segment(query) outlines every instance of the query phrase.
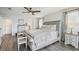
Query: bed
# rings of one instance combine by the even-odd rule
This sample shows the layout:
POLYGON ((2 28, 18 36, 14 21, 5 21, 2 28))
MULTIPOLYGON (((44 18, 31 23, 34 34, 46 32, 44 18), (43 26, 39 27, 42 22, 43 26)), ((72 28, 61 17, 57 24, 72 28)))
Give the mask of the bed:
POLYGON ((30 31, 32 32, 28 34, 29 36, 28 43, 28 47, 29 45, 30 49, 34 51, 40 49, 49 45, 53 43, 54 43, 59 40, 58 37, 58 31, 55 30, 49 27, 47 28, 46 28, 30 31))

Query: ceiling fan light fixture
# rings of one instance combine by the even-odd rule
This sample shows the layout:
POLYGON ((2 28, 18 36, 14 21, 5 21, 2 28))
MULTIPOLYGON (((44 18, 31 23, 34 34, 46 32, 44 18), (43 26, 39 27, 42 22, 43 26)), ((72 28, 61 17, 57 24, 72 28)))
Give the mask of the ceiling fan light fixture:
POLYGON ((30 15, 33 13, 29 12, 30 15))

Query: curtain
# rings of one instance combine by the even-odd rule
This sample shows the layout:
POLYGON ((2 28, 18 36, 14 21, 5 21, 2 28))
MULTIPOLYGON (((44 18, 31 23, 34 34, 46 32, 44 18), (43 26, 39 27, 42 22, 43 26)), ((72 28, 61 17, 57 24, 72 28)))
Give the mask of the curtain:
POLYGON ((71 30, 74 34, 75 33, 79 32, 79 11, 77 10, 73 11, 71 11, 67 13, 66 17, 67 23, 67 32, 71 32, 71 30))

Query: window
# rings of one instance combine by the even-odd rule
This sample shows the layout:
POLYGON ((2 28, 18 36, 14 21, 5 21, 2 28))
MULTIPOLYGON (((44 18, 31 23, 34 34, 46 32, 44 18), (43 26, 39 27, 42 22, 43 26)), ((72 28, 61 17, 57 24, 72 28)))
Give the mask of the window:
POLYGON ((71 32, 71 30, 74 34, 75 33, 79 32, 79 11, 77 10, 73 11, 67 12, 66 16, 67 24, 67 32, 71 32))

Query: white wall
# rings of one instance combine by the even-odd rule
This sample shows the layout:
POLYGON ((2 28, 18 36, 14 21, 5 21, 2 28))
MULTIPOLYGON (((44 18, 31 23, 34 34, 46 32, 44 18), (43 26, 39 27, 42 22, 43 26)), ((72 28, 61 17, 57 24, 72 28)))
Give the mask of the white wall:
POLYGON ((30 17, 26 17, 22 18, 18 17, 17 19, 15 18, 12 24, 12 34, 14 35, 17 31, 18 19, 24 19, 24 23, 26 23, 30 25, 31 26, 31 30, 32 29, 36 28, 37 23, 36 22, 36 18, 30 17))
POLYGON ((60 20, 64 19, 61 17, 63 16, 62 12, 55 12, 57 13, 53 13, 45 16, 44 18, 44 22, 49 21, 53 21, 60 20))
POLYGON ((3 25, 2 21, 3 23, 3 19, 0 15, 0 28, 4 27, 3 26, 2 23, 3 25))
MULTIPOLYGON (((2 17, 4 21, 2 21, 3 23, 0 22, 0 25, 3 25, 4 24, 4 26, 3 26, 5 29, 3 29, 3 33, 5 34, 5 33, 7 34, 12 32, 12 35, 14 35, 17 32, 17 24, 18 24, 18 19, 24 19, 24 22, 30 24, 31 28, 33 29, 36 28, 36 25, 37 25, 36 17, 33 17, 33 16, 27 14, 24 14, 22 13, 23 12, 23 9, 22 8, 18 8, 17 7, 12 9, 11 11, 10 10, 8 10, 8 8, 2 8, 0 7, 0 15, 2 17), (8 22, 6 21, 6 19, 9 19, 12 23, 8 24, 8 22), (5 29, 7 29, 5 30, 5 29), (7 25, 6 25, 7 24, 7 25)), ((1 21, 1 19, 0 20, 1 21)))

